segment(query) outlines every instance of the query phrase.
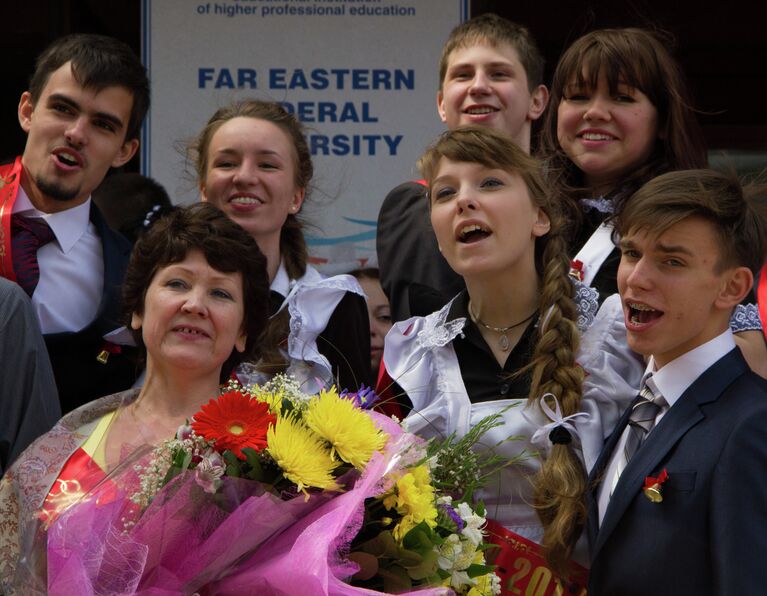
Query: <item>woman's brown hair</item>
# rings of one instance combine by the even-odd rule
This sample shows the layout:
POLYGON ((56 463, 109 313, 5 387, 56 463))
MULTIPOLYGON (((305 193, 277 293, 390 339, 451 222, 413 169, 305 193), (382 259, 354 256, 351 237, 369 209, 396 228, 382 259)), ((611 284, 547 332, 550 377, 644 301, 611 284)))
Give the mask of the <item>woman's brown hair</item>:
MULTIPOLYGON (((574 289, 570 279, 563 216, 556 203, 550 199, 538 161, 524 152, 509 137, 491 129, 476 127, 462 127, 445 133, 427 151, 418 163, 422 174, 429 185, 438 173, 439 163, 443 157, 458 162, 477 163, 489 168, 505 170, 519 175, 526 184, 532 203, 548 215, 551 225, 549 233, 536 239, 536 267, 541 283, 538 335, 531 361, 521 372, 530 372, 531 382, 528 405, 537 408, 540 397, 549 393, 557 397, 564 416, 577 412, 581 406, 583 372, 574 359, 578 348, 577 311, 573 299, 574 289)), ((571 445, 554 444, 534 481, 536 507, 544 529, 543 548, 552 569, 565 576, 567 563, 583 527, 586 513, 583 498, 586 482, 585 470, 571 445)))
MULTIPOLYGON (((140 314, 144 312, 146 293, 153 278, 159 270, 171 264, 181 262, 193 251, 200 251, 212 268, 224 273, 240 273, 242 277, 244 304, 244 317, 242 325, 246 335, 245 350, 241 353, 234 349, 222 368, 220 381, 224 382, 239 362, 257 357, 260 338, 267 324, 269 283, 266 268, 266 259, 253 238, 242 228, 217 208, 207 203, 201 203, 177 208, 157 220, 139 239, 133 249, 122 287, 125 324, 130 327, 131 316, 135 313, 140 314)), ((139 329, 132 334, 140 350, 145 350, 139 329)))

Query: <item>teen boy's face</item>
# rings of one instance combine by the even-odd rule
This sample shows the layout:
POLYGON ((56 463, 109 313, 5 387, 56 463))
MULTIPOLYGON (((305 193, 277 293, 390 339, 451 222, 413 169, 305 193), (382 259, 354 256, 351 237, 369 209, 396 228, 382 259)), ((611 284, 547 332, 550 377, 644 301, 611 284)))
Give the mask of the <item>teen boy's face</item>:
POLYGON ((692 216, 674 225, 660 235, 632 230, 621 239, 622 256, 618 272, 618 286, 622 301, 627 332, 628 345, 635 351, 646 356, 654 356, 658 368, 712 339, 726 330, 732 309, 750 288, 750 283, 741 284, 744 267, 719 269, 721 258, 720 242, 715 227, 703 218, 692 216))
POLYGON ((133 104, 133 95, 126 87, 110 86, 100 90, 85 88, 75 79, 69 61, 51 74, 37 101, 33 103, 30 92, 23 93, 19 104, 18 115, 22 129, 28 134, 22 161, 25 170, 22 184, 34 206, 42 211, 51 213, 65 210, 85 202, 95 188, 101 183, 109 168, 122 166, 132 157, 138 146, 138 139, 125 140, 126 132, 133 104))
POLYGON ((445 77, 437 97, 438 111, 441 119, 451 129, 466 125, 486 126, 504 132, 512 137, 522 148, 529 151, 531 122, 541 116, 549 96, 544 86, 540 86, 531 94, 525 69, 519 59, 517 51, 511 45, 502 43, 495 45, 481 44, 459 48, 449 55, 445 77))

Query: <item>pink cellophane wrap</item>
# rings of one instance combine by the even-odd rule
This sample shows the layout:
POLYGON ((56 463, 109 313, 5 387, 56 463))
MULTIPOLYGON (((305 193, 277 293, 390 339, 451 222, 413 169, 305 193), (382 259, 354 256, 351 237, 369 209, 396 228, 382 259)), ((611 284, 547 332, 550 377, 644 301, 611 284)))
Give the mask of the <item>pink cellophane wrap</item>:
MULTIPOLYGON (((47 530, 48 594, 57 595, 146 594, 156 596, 182 593, 287 595, 302 594, 379 594, 343 583, 359 569, 343 557, 363 520, 365 499, 382 493, 382 481, 405 436, 398 425, 385 417, 371 412, 378 426, 391 435, 385 454, 376 453, 362 474, 344 493, 314 493, 307 501, 302 494, 285 501, 266 491, 259 482, 225 477, 221 488, 214 496, 203 491, 190 471, 177 477, 161 491, 133 525, 124 523, 136 517, 135 506, 113 487, 125 485, 115 478, 101 494, 97 490, 62 514, 47 530)), ((442 588, 419 590, 418 594, 445 594, 451 591, 442 588)))

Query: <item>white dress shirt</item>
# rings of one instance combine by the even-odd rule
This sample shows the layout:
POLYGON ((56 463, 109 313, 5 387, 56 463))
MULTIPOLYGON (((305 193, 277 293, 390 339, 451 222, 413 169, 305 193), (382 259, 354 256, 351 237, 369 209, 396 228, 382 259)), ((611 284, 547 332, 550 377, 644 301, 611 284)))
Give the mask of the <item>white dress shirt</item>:
POLYGON ((49 214, 41 212, 34 207, 23 189, 19 187, 18 195, 13 207, 13 213, 29 217, 40 217, 45 219, 54 234, 55 239, 39 249, 37 253, 40 277, 32 297, 32 303, 40 324, 43 334, 80 331, 96 318, 103 291, 104 269, 102 243, 94 225, 90 221, 90 199, 75 207, 56 213, 49 214))
MULTIPOLYGON (((657 395, 662 395, 667 403, 656 416, 654 425, 646 440, 665 414, 679 399, 698 377, 736 346, 732 332, 729 327, 725 332, 705 343, 685 353, 657 370, 654 358, 650 357, 642 383, 643 388, 645 384, 657 395)), ((617 443, 608 463, 598 490, 598 507, 600 525, 603 519, 620 470, 621 458, 628 434, 628 424, 617 443)))

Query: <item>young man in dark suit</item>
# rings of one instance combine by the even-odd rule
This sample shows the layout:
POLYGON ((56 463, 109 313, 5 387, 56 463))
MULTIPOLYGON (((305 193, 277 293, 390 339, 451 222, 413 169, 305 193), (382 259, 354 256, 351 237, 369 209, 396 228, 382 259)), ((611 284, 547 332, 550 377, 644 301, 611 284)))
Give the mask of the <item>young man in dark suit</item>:
MULTIPOLYGON (((440 119, 451 129, 468 125, 485 126, 508 134, 525 152, 530 152, 532 123, 543 115, 548 99, 548 90, 543 84, 544 60, 531 34, 525 27, 493 14, 483 14, 455 27, 443 48, 439 66, 440 87, 437 93, 437 109, 440 119)), ((428 203, 424 183, 413 181, 396 186, 386 197, 379 212, 376 242, 381 284, 390 301, 392 317, 395 322, 417 315, 428 315, 442 307, 464 287, 464 281, 449 266, 440 253, 429 219, 428 203)))
POLYGON ((733 309, 751 289, 753 277, 765 260, 767 228, 736 179, 706 169, 667 173, 646 184, 629 200, 615 228, 620 232, 622 257, 617 277, 630 347, 649 359, 640 395, 622 418, 593 469, 589 508, 589 536, 592 556, 589 595, 747 595, 767 593, 767 382, 750 371, 727 326, 733 309))
POLYGON ((137 151, 140 127, 149 105, 149 85, 145 69, 131 49, 118 40, 98 35, 77 34, 58 39, 39 56, 29 89, 21 95, 18 111, 19 123, 28 136, 23 153, 14 163, 0 167, 0 275, 19 283, 31 297, 52 362, 64 412, 92 399, 130 387, 136 376, 136 366, 109 334, 118 327, 120 287, 131 246, 125 239, 110 230, 89 197, 111 168, 125 165, 137 151))

